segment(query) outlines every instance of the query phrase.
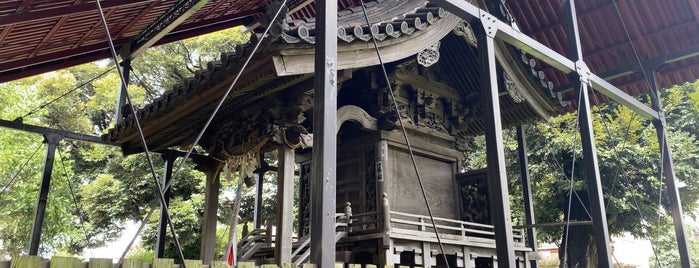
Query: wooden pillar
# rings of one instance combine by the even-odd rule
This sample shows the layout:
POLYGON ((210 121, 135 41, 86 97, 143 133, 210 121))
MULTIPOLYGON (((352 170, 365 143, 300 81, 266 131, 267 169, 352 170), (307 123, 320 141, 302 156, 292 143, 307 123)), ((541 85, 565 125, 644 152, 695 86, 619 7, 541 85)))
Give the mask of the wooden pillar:
POLYGON ((275 256, 277 264, 281 267, 285 263, 291 263, 293 222, 293 216, 294 178, 295 154, 294 149, 283 144, 278 148, 279 164, 277 196, 277 222, 275 248, 275 256))
POLYGON ((204 204, 204 219, 202 229, 201 240, 200 257, 205 265, 209 265, 215 258, 216 246, 216 230, 218 215, 217 215, 219 191, 220 191, 220 166, 217 164, 208 164, 203 169, 206 175, 205 197, 204 204))
MULTIPOLYGON (((263 189, 264 177, 267 171, 261 171, 255 174, 256 178, 256 193, 254 199, 253 225, 253 229, 257 229, 261 228, 263 219, 262 220, 263 196, 263 189)), ((264 159, 260 160, 264 162, 264 159)))
POLYGON ((380 221, 376 227, 386 231, 386 226, 390 226, 390 211, 386 211, 387 207, 384 204, 384 196, 387 196, 388 191, 387 186, 390 182, 386 180, 391 178, 390 170, 386 168, 388 164, 388 144, 386 140, 380 140, 376 145, 376 169, 375 167, 376 175, 376 192, 377 208, 380 221))
POLYGON ((515 257, 507 179, 502 131, 499 97, 499 91, 496 67, 494 37, 495 32, 485 28, 493 28, 487 25, 495 20, 490 14, 481 19, 483 25, 474 28, 478 41, 478 45, 480 64, 481 88, 481 102, 485 127, 485 137, 486 141, 488 194, 494 227, 497 254, 498 258, 497 265, 501 267, 515 267, 515 257))
POLYGON ((37 256, 40 244, 45 213, 47 204, 51 178, 56 149, 59 142, 62 138, 62 136, 54 134, 45 134, 44 137, 47 144, 47 151, 44 164, 44 168, 42 178, 35 214, 35 218, 30 239, 29 252, 29 256, 37 256))
POLYGON ((335 267, 335 234, 336 186, 336 161, 337 97, 337 1, 316 1, 317 20, 316 22, 315 71, 313 111, 313 131, 314 135, 312 157, 311 200, 311 248, 310 261, 321 267, 335 267))

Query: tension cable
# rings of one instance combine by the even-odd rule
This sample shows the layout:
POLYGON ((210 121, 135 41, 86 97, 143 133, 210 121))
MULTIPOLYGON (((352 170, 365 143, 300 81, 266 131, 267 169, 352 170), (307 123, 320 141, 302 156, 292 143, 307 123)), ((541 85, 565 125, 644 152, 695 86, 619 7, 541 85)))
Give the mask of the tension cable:
MULTIPOLYGON (((615 187, 619 176, 619 172, 622 171, 626 172, 626 170, 621 163, 621 158, 618 151, 615 146, 614 154, 618 162, 616 170, 612 183, 612 194, 615 187)), ((641 219, 645 222, 647 222, 644 216, 641 212, 639 203, 635 194, 631 195, 635 207, 640 219, 641 219)), ((635 112, 634 112, 627 128, 626 133, 622 142, 622 149, 626 146, 626 142, 630 131, 630 126, 632 121, 636 114, 635 112)), ((608 136, 611 141, 611 131, 608 126, 606 120, 600 120, 602 121, 608 136)), ((651 243, 652 250, 657 262, 659 263, 659 258, 657 252, 656 246, 651 243)), ((592 93, 594 99, 597 106, 601 104, 600 103, 594 89, 592 93)), ((627 187, 633 187, 628 177, 622 176, 625 180, 627 187)), ((608 199, 607 204, 605 208, 608 207, 612 200, 608 199)))
POLYGON ((85 86, 108 73, 113 69, 116 67, 112 67, 99 74, 98 75, 79 85, 70 90, 65 92, 61 95, 47 102, 46 102, 38 107, 31 110, 24 115, 17 118, 18 119, 25 118, 44 108, 53 103, 63 98, 77 90, 85 86))
MULTIPOLYGON (((261 35, 253 49, 248 56, 246 60, 234 79, 229 86, 212 113, 192 144, 197 144, 207 129, 231 92, 244 71, 261 44, 273 24, 276 20, 287 1, 283 0, 279 8, 261 35)), ((182 159, 172 176, 172 179, 161 189, 158 187, 162 197, 162 191, 167 191, 175 180, 184 165, 184 164, 194 150, 195 146, 191 146, 182 159)), ((144 218, 141 226, 132 241, 133 242, 140 233, 145 225, 153 214, 155 208, 154 206, 144 218)), ((119 261, 123 261, 123 259, 131 245, 129 245, 119 261)), ((165 210, 168 217, 168 222, 172 227, 172 222, 169 217, 166 210, 165 210)), ((133 115, 137 115, 133 110, 133 106, 131 106, 133 115)), ((161 205, 165 203, 161 201, 161 205)), ((145 139, 144 141, 144 148, 145 146, 145 139)), ((156 185, 160 185, 158 182, 156 185)))
POLYGON ((10 180, 3 188, 0 192, 1 196, 11 185, 27 165, 39 150, 42 146, 41 142, 37 147, 36 150, 32 153, 30 157, 26 159, 26 161, 21 165, 16 173, 12 176, 10 180))
MULTIPOLYGON (((407 134, 402 118, 399 114, 398 119, 406 144, 416 175, 418 182, 430 219, 444 262, 447 268, 449 268, 449 264, 445 252, 433 215, 420 174, 413 151, 412 147, 407 134)), ((387 84, 389 94, 391 97, 392 103, 396 113, 399 113, 398 105, 384 64, 381 55, 375 36, 374 31, 370 31, 371 33, 372 39, 385 81, 387 84)), ((368 17, 365 5, 363 0, 360 0, 364 16, 369 27, 372 27, 368 17)))
MULTIPOLYGON (((648 87, 651 95, 658 101, 657 106, 658 117, 662 124, 665 124, 661 110, 660 97, 657 90, 653 90, 655 87, 651 85, 650 80, 641 59, 637 49, 631 37, 630 33, 621 13, 616 0, 611 0, 612 3, 615 9, 616 14, 622 25, 625 34, 634 54, 636 60, 642 73, 644 80, 648 87)), ((665 135, 659 135, 660 159, 659 186, 658 187, 658 199, 657 220, 656 227, 657 231, 656 240, 656 245, 659 245, 660 233, 661 211, 662 203, 661 203, 663 180, 665 153, 665 135)), ((655 249, 654 250, 654 254, 656 259, 656 263, 660 266, 660 262, 655 249)), ((684 215, 676 215, 681 218, 684 215)))
MULTIPOLYGON (((158 192, 158 197, 163 211, 167 219, 176 245, 179 256, 182 262, 182 266, 186 268, 185 260, 178 237, 177 237, 175 228, 170 216, 165 200, 164 194, 159 185, 160 185, 155 169, 151 155, 148 148, 142 128, 131 97, 128 91, 128 83, 121 68, 117 68, 120 80, 123 86, 121 90, 126 97, 130 109, 142 143, 152 176, 154 183, 154 185, 158 192)), ((102 23, 112 56, 114 61, 118 63, 118 56, 112 39, 110 34, 108 25, 99 0, 97 0, 96 5, 102 23)))
POLYGON ((580 86, 578 94, 578 106, 576 116, 576 121, 574 129, 573 146, 573 151, 571 173, 569 188, 568 201, 568 209, 566 217, 565 232, 564 237, 565 237, 563 245, 564 249, 563 250, 564 258, 563 262, 563 266, 567 266, 567 258, 568 256, 567 251, 569 235, 570 221, 571 209, 572 203, 572 199, 574 183, 574 175, 576 159, 576 153, 578 132, 580 118, 581 104, 583 92, 582 92, 585 88, 582 82, 580 82, 580 86))
MULTIPOLYGON (((196 145, 200 140, 218 112, 227 98, 230 94, 244 71, 255 54, 262 42, 284 7, 285 7, 287 0, 283 0, 280 5, 279 9, 277 10, 255 45, 253 49, 248 56, 243 65, 238 72, 235 78, 228 87, 215 108, 207 120, 204 126, 195 139, 192 144, 196 145)), ((194 150, 195 146, 190 146, 174 173, 170 182, 165 185, 164 189, 168 189, 183 167, 185 162, 194 150)))
POLYGON ((69 191, 72 198, 73 204, 77 212, 81 229, 82 229, 86 245, 90 251, 91 255, 93 255, 92 249, 89 249, 90 243, 90 238, 88 235, 87 229, 85 228, 83 220, 83 213, 84 209, 82 207, 81 203, 79 203, 75 194, 74 187, 73 189, 72 184, 68 175, 67 169, 59 146, 57 146, 58 156, 60 160, 63 169, 63 173, 69 188, 69 191))

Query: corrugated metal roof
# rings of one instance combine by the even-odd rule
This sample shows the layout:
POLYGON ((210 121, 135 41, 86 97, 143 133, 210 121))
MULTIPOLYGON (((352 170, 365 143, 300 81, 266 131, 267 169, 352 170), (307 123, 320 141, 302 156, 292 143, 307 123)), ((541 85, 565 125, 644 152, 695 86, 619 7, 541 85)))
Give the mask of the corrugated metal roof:
MULTIPOLYGON (((663 61, 683 55, 699 54, 699 4, 693 0, 676 0, 662 1, 640 0, 589 0, 576 2, 581 43, 585 61, 592 72, 611 78, 610 82, 625 91, 633 95, 648 93, 648 88, 640 71, 639 60, 647 64, 646 68, 663 61), (638 53, 633 52, 632 42, 638 53)), ((563 25, 563 1, 516 0, 518 1, 507 1, 506 5, 521 30, 530 36, 566 56, 567 41, 563 25)), ((658 82, 664 87, 699 79, 699 59, 695 56, 659 66, 658 73, 658 82)), ((546 75, 558 89, 566 92, 565 99, 574 100, 573 93, 568 90, 568 78, 563 74, 550 68, 544 68, 546 75)))

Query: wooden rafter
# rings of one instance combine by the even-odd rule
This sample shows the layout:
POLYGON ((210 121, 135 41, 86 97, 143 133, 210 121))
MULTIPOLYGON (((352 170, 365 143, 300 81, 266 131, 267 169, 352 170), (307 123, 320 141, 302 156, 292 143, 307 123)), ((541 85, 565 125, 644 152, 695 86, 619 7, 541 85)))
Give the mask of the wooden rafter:
MULTIPOLYGON (((101 21, 97 20, 90 28, 80 39, 72 48, 75 49, 83 46, 84 43, 90 39, 94 33, 94 32, 103 27, 101 21)), ((105 18, 108 19, 116 12, 116 9, 111 9, 105 14, 105 18)))
MULTIPOLYGON (((26 23, 33 21, 60 17, 77 15, 92 12, 96 12, 94 3, 83 3, 77 5, 64 7, 40 10, 41 11, 32 11, 17 13, 1 17, 0 18, 0 25, 4 25, 26 23)), ((149 0, 128 1, 118 0, 102 0, 101 3, 102 7, 106 9, 111 8, 132 6, 150 2, 149 0)))
POLYGON ((160 0, 156 0, 154 1, 153 1, 137 15, 119 32, 115 35, 115 37, 119 37, 124 35, 127 32, 146 15, 152 11, 155 7, 156 6, 162 2, 160 0))

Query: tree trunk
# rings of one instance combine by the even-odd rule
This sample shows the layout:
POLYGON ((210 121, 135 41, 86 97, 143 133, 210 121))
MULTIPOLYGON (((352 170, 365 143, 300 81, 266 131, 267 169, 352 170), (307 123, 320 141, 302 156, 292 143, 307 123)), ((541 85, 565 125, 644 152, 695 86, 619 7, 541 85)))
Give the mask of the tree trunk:
MULTIPOLYGON (((567 234, 564 226, 562 242, 559 251, 560 267, 564 268, 568 267, 577 268, 596 267, 596 253, 591 226, 587 225, 580 225, 576 226, 570 226, 567 234)), ((591 220, 585 209, 577 198, 573 196, 570 215, 570 220, 585 221, 591 220)), ((579 192, 580 197, 586 204, 588 200, 586 192, 579 192)), ((567 201, 564 208, 564 215, 567 216, 567 201)))

